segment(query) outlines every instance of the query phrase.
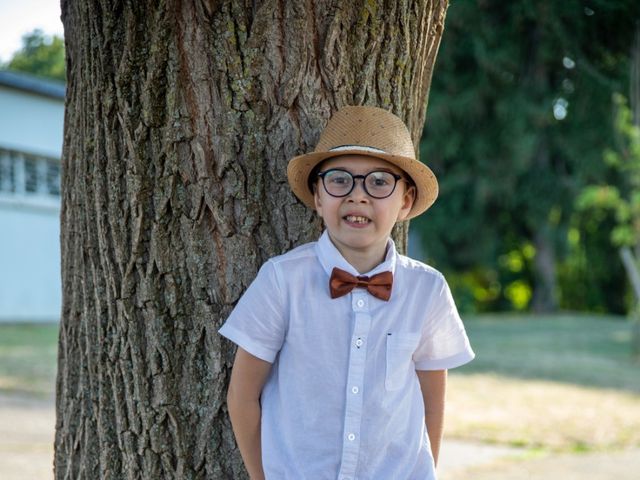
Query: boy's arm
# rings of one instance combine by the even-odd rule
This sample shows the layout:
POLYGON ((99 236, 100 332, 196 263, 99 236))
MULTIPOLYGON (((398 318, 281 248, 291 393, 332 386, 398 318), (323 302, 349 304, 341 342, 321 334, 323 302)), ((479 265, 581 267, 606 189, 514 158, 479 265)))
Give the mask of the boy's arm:
POLYGON ((251 480, 265 480, 261 455, 261 413, 260 396, 264 385, 271 369, 271 364, 252 355, 238 346, 233 367, 227 397, 228 409, 235 437, 245 465, 251 480))
POLYGON ((447 370, 438 370, 434 371, 418 370, 416 372, 418 376, 424 402, 426 426, 431 446, 432 455, 437 466, 441 440, 442 440, 443 432, 447 370))

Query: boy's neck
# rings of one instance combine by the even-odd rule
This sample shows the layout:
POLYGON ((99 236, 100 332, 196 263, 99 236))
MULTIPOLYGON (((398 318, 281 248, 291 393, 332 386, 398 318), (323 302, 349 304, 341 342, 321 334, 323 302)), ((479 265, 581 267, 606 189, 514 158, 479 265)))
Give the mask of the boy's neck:
POLYGON ((387 252, 387 248, 388 240, 384 245, 378 246, 372 246, 372 248, 360 250, 346 247, 333 239, 329 233, 329 238, 333 244, 338 250, 346 261, 355 268, 359 274, 364 274, 372 270, 379 265, 384 262, 387 252))
POLYGON ((366 258, 356 258, 352 259, 344 257, 361 275, 372 270, 383 262, 385 258, 385 252, 378 258, 379 259, 374 260, 366 258))

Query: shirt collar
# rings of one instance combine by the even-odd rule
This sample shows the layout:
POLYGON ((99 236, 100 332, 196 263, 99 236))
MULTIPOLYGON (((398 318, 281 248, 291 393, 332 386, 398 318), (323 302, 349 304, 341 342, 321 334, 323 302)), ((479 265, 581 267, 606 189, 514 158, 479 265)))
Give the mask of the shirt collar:
MULTIPOLYGON (((329 277, 334 267, 344 270, 355 276, 361 275, 342 255, 332 242, 330 238, 327 230, 325 230, 316 244, 316 252, 321 265, 329 277)), ((387 245, 387 251, 384 261, 363 275, 370 276, 381 272, 388 271, 394 274, 397 258, 397 254, 394 241, 389 237, 387 245)))

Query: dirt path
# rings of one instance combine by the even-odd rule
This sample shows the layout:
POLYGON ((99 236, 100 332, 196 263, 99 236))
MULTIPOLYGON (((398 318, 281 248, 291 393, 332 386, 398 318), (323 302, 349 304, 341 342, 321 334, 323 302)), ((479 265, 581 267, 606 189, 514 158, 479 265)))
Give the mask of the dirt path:
POLYGON ((36 400, 29 397, 0 395, 0 479, 5 480, 46 480, 54 478, 52 466, 55 420, 54 405, 52 400, 36 400))
POLYGON ((439 480, 457 480, 465 478, 465 473, 470 469, 480 466, 490 465, 508 458, 517 458, 522 456, 523 450, 499 446, 488 445, 479 443, 455 440, 445 439, 441 446, 438 470, 438 476, 439 480))
POLYGON ((439 480, 581 480, 587 478, 591 480, 638 480, 640 476, 640 448, 621 451, 554 455, 544 455, 533 457, 522 450, 453 441, 443 443, 443 455, 439 469, 439 480))
MULTIPOLYGON (((637 480, 640 469, 640 449, 619 452, 545 456, 531 459, 524 450, 451 440, 443 443, 439 469, 439 480, 575 480, 587 478, 591 480, 637 480)), ((37 400, 27 397, 0 395, 0 480, 49 480, 53 478, 52 466, 55 414, 52 400, 37 400)))

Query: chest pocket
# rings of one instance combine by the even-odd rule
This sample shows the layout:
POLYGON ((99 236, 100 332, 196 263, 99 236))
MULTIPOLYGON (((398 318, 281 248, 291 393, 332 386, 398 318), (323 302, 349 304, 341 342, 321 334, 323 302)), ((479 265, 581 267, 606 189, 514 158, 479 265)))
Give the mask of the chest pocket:
POLYGON ((417 346, 419 339, 419 334, 415 333, 394 333, 387 335, 386 350, 386 367, 385 386, 386 390, 391 391, 400 389, 406 381, 407 375, 414 370, 412 356, 417 346))

